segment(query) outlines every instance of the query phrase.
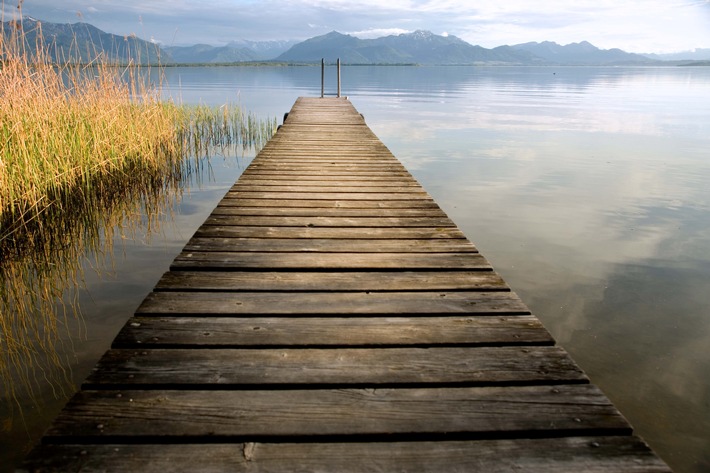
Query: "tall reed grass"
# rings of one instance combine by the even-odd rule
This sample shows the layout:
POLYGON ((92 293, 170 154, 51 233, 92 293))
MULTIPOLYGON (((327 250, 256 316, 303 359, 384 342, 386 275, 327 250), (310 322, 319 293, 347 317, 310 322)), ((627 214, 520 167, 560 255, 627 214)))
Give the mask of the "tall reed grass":
POLYGON ((54 64, 40 33, 34 47, 28 49, 20 24, 12 32, 0 31, 0 381, 8 398, 14 397, 16 381, 33 388, 32 372, 48 372, 62 363, 52 355, 65 319, 76 312, 65 291, 80 286, 80 260, 87 251, 101 254, 109 250, 112 228, 145 219, 140 215, 163 212, 166 191, 179 192, 198 159, 222 150, 262 146, 276 130, 276 120, 261 120, 235 106, 214 107, 181 105, 161 98, 161 86, 150 81, 151 74, 136 66, 118 66, 100 58, 88 65, 67 64, 62 66, 54 64), (69 307, 60 303, 69 300, 69 307))

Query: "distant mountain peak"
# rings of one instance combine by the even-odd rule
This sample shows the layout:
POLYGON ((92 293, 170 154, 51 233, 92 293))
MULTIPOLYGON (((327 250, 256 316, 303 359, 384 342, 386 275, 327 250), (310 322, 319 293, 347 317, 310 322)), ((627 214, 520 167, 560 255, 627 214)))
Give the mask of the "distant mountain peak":
POLYGON ((512 46, 512 48, 528 52, 552 63, 561 64, 579 64, 598 65, 611 64, 642 63, 651 61, 647 58, 640 55, 625 52, 619 49, 603 50, 586 41, 572 43, 562 46, 554 42, 546 41, 541 43, 531 42, 512 46))
POLYGON ((316 62, 323 58, 331 58, 340 57, 343 62, 353 64, 427 64, 431 65, 476 64, 529 64, 531 55, 508 48, 497 50, 489 50, 478 46, 474 46, 454 36, 437 35, 427 30, 418 30, 413 32, 387 36, 374 39, 361 39, 351 36, 333 32, 307 40, 296 45, 276 59, 281 61, 316 62))
MULTIPOLYGON (((22 39, 29 47, 28 51, 35 51, 36 45, 41 42, 53 61, 64 63, 89 63, 95 61, 97 57, 103 56, 112 63, 127 64, 139 62, 143 63, 158 64, 165 63, 160 55, 162 51, 158 45, 138 38, 134 35, 122 36, 107 33, 87 23, 56 23, 40 20, 30 16, 23 16, 22 21, 22 39)), ((17 22, 9 21, 4 24, 5 35, 9 35, 17 26, 17 22)))
POLYGON ((321 36, 324 37, 340 37, 355 38, 354 36, 347 34, 341 33, 335 30, 332 31, 324 35, 321 36))
MULTIPOLYGON (((419 29, 421 30, 416 30, 413 32, 408 34, 414 37, 423 38, 431 38, 435 36, 431 31, 425 30, 423 30, 419 29)), ((404 36, 408 35, 405 32, 404 36)))

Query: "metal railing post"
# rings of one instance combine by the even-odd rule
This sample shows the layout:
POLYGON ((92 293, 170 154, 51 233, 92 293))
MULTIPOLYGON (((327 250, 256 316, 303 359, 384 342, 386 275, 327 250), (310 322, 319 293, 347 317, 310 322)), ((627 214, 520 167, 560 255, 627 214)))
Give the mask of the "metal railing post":
POLYGON ((337 97, 340 98, 341 96, 341 67, 340 58, 338 58, 337 61, 337 97))
MULTIPOLYGON (((321 60, 321 98, 325 98, 325 60, 323 57, 321 60)), ((337 97, 340 98, 341 96, 341 62, 339 57, 337 60, 337 97)), ((332 93, 328 95, 333 95, 332 93)))

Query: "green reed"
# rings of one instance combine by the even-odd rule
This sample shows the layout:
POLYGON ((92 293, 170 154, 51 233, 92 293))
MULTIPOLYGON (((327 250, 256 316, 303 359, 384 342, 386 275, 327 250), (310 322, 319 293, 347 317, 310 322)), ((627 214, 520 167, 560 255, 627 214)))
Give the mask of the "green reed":
POLYGON ((130 231, 140 225, 154 226, 173 198, 181 193, 185 182, 203 157, 261 147, 276 130, 276 120, 262 120, 232 104, 218 107, 180 105, 161 98, 160 84, 153 86, 146 71, 136 66, 119 67, 102 58, 88 65, 54 65, 40 40, 29 55, 20 27, 10 35, 0 30, 0 227, 0 380, 6 397, 14 398, 17 384, 30 392, 38 386, 37 373, 56 385, 65 375, 56 349, 70 318, 78 315, 74 301, 81 284, 82 261, 88 254, 111 255, 114 232, 130 231))

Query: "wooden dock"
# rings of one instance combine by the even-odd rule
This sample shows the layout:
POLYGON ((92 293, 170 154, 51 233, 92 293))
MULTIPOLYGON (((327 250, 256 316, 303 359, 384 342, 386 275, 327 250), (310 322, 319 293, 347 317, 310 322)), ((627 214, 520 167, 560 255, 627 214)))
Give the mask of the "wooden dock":
POLYGON ((607 398, 576 365, 434 201, 380 141, 346 98, 299 98, 281 128, 210 215, 126 325, 83 386, 63 410, 22 467, 28 471, 273 472, 279 471, 556 472, 669 472, 607 398))

